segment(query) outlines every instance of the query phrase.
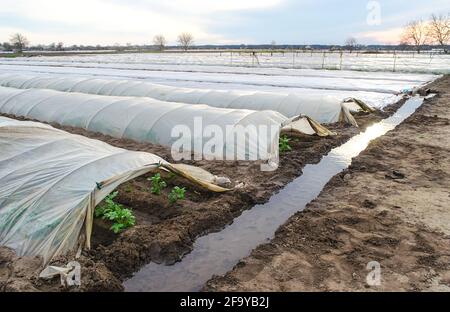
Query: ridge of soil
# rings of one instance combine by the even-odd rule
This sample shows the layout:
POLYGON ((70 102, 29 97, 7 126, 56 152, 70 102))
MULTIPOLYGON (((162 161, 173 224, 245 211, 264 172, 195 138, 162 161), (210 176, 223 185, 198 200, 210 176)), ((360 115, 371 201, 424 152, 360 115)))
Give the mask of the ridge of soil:
POLYGON ((304 211, 293 216, 278 230, 273 240, 256 248, 249 257, 243 259, 226 275, 213 277, 205 286, 203 291, 450 291, 450 76, 446 76, 430 85, 439 93, 437 97, 425 102, 417 111, 394 130, 372 142, 367 149, 354 159, 349 169, 334 177, 327 185, 316 200, 310 203, 304 211), (371 269, 367 265, 376 260, 381 266, 381 286, 368 286, 367 278, 371 269))

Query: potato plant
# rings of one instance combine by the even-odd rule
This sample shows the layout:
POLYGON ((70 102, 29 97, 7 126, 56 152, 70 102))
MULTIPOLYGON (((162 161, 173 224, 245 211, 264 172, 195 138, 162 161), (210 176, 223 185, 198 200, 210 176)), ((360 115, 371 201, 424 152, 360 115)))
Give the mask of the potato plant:
POLYGON ((115 202, 114 199, 118 194, 118 192, 114 192, 106 197, 103 204, 99 205, 95 210, 95 217, 112 222, 110 229, 112 231, 116 234, 120 233, 124 229, 131 227, 135 225, 135 218, 130 209, 125 209, 122 205, 115 202))
POLYGON ((286 135, 282 135, 280 138, 279 145, 279 149, 281 153, 288 152, 288 151, 292 151, 292 148, 289 143, 291 141, 286 135))
POLYGON ((177 186, 172 189, 173 190, 169 193, 168 197, 170 204, 174 204, 175 203, 179 200, 183 200, 185 197, 185 192, 186 192, 185 188, 181 188, 177 186))
POLYGON ((151 183, 151 193, 156 195, 160 195, 161 194, 161 190, 167 187, 167 186, 166 182, 162 180, 160 173, 155 174, 155 175, 148 179, 151 183))

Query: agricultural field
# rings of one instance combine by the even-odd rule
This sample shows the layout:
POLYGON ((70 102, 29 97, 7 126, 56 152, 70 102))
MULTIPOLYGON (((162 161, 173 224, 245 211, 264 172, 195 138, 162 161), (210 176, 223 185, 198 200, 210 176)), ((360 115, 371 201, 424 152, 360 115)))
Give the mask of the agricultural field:
MULTIPOLYGON (((438 168, 436 156, 446 160, 449 80, 449 58, 444 55, 366 55, 362 54, 328 55, 324 66, 322 56, 303 52, 279 54, 261 53, 257 58, 237 52, 219 53, 168 53, 58 56, 0 59, 0 138, 5 147, 0 163, 8 161, 15 173, 0 166, 0 178, 7 182, 0 187, 1 208, 0 253, 0 289, 6 291, 90 291, 343 290, 365 290, 362 278, 366 262, 388 256, 389 279, 400 276, 403 280, 386 290, 448 290, 448 243, 448 205, 448 170, 438 168), (222 151, 241 152, 242 159, 220 159, 215 148, 213 158, 195 157, 195 145, 212 135, 196 131, 195 117, 203 117, 203 124, 225 132, 226 126, 265 126, 278 129, 276 135, 261 139, 270 152, 251 153, 256 139, 250 135, 237 144, 227 136, 222 151), (423 213, 417 207, 412 213, 401 204, 409 188, 435 188, 439 209, 423 213), (42 256, 46 265, 61 268, 74 259, 81 265, 81 281, 77 287, 62 288, 59 278, 42 278, 42 256), (397 272, 395 254, 401 238, 440 252, 418 251, 414 254, 421 266, 414 266, 414 258, 397 272), (181 124, 194 134, 185 141, 183 158, 175 159, 171 129, 181 124), (342 281, 334 280, 323 269, 340 260, 342 281), (17 200, 31 212, 17 222, 13 209, 17 200), (307 265, 311 273, 291 274, 298 265, 307 265), (433 269, 433 282, 409 276, 428 274, 433 269), (348 259, 356 247, 363 251, 361 258, 348 259), (410 177, 422 162, 436 164, 419 168, 419 176, 410 177), (407 161, 420 147, 423 158, 407 161), (397 220, 404 215, 415 225, 407 225, 397 220), (371 236, 363 231, 373 227, 378 231, 371 236), (40 170, 33 168, 30 156, 38 162, 40 170), (38 185, 28 179, 30 175, 44 184, 38 185), (388 146, 390 152, 382 153, 379 146, 388 146), (429 156, 424 144, 437 153, 429 156), (50 202, 54 208, 50 213, 44 210, 50 202), (388 204, 399 208, 386 213, 388 204), (391 69, 393 57, 397 61, 395 71, 391 69), (413 232, 427 230, 414 238, 413 232), (43 221, 35 225, 36 214, 43 221), (323 257, 318 263, 310 259, 323 257), (268 163, 271 170, 262 170, 268 163)), ((402 245, 398 250, 408 253, 402 245)))
POLYGON ((98 55, 46 56, 31 59, 25 59, 21 61, 42 62, 60 62, 65 65, 69 63, 88 66, 94 64, 98 67, 105 67, 112 66, 127 69, 140 69, 157 70, 174 68, 178 65, 183 65, 186 71, 197 71, 216 72, 218 67, 232 67, 223 71, 253 73, 264 70, 260 68, 281 72, 281 69, 313 69, 346 70, 369 72, 397 72, 442 74, 449 73, 448 63, 450 59, 448 55, 425 51, 421 53, 405 51, 371 53, 362 51, 349 52, 331 51, 269 51, 238 51, 186 53, 175 52, 171 53, 145 53, 98 55))

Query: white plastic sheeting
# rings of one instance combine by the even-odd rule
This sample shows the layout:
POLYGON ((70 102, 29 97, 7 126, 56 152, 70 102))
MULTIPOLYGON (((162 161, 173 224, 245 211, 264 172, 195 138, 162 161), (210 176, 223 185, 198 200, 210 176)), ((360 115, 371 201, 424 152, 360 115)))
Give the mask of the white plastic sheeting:
MULTIPOLYGON (((169 53, 158 55, 168 57, 165 63, 153 58, 159 54, 135 53, 133 54, 113 54, 49 56, 7 58, 0 60, 0 65, 6 64, 29 65, 68 66, 76 66, 106 68, 161 71, 174 71, 216 73, 257 74, 271 76, 332 77, 346 79, 371 79, 380 80, 407 81, 415 83, 422 83, 437 78, 432 74, 424 74, 424 72, 433 73, 432 68, 426 68, 424 65, 430 65, 428 56, 423 55, 420 57, 423 62, 424 70, 414 74, 412 70, 407 73, 392 72, 392 63, 395 57, 391 57, 387 70, 383 70, 384 65, 372 72, 369 67, 359 69, 353 66, 353 70, 326 70, 306 68, 309 66, 292 67, 292 56, 285 58, 291 63, 287 66, 274 63, 270 66, 237 66, 228 66, 231 64, 209 62, 203 64, 199 62, 177 62, 177 55, 169 53)), ((441 59, 440 66, 443 73, 448 70, 448 64, 450 57, 442 55, 435 58, 435 60, 441 59)), ((373 61, 382 59, 375 55, 364 60, 372 63, 366 65, 374 65, 373 61)), ((206 61, 213 59, 217 54, 201 54, 206 61)), ((361 55, 357 57, 354 53, 352 62, 365 59, 361 55)), ((407 61, 421 61, 416 55, 413 59, 411 55, 407 61)), ((307 60, 314 60, 309 56, 307 60)))
MULTIPOLYGON (((318 68, 314 69, 309 69, 305 67, 292 68, 292 64, 286 68, 283 66, 263 66, 259 67, 251 66, 233 66, 214 64, 177 64, 176 62, 160 63, 150 59, 145 58, 151 54, 140 54, 93 55, 89 56, 85 55, 37 57, 29 57, 0 59, 0 69, 4 65, 19 65, 50 67, 63 67, 96 68, 123 70, 145 70, 153 72, 179 72, 202 73, 215 73, 230 74, 276 76, 337 78, 349 80, 350 85, 354 85, 354 79, 373 80, 379 80, 383 81, 384 88, 388 87, 387 80, 393 81, 393 86, 402 81, 408 81, 414 83, 423 83, 436 78, 431 68, 425 68, 414 73, 414 70, 404 73, 400 71, 392 72, 392 64, 396 58, 389 58, 388 70, 383 70, 383 66, 375 71, 370 70, 370 64, 365 68, 358 69, 357 67, 347 68, 348 70, 326 70, 318 68), (127 60, 127 56, 131 57, 127 60)), ((436 72, 444 73, 450 69, 447 68, 450 57, 441 58, 440 67, 436 72)), ((406 62, 417 61, 418 57, 403 60, 406 62)), ((430 65, 429 56, 421 59, 430 65)), ((361 56, 353 59, 353 62, 364 59, 361 56)), ((170 53, 167 56, 172 59, 176 56, 170 53)), ((372 60, 366 59, 370 63, 377 59, 372 58, 372 60)), ((209 54, 209 59, 214 56, 209 54)), ((422 67, 426 64, 422 62, 422 67)))
MULTIPOLYGON (((348 97, 354 97, 360 99, 374 107, 382 108, 399 100, 399 96, 391 92, 385 93, 370 91, 365 88, 361 88, 361 77, 345 74, 344 78, 336 75, 336 79, 328 79, 329 71, 311 70, 318 73, 307 73, 303 75, 303 70, 299 70, 299 75, 308 81, 320 82, 320 85, 310 86, 293 83, 276 83, 277 75, 259 73, 254 75, 248 74, 239 74, 239 76, 249 76, 249 80, 245 82, 232 78, 225 81, 213 81, 199 77, 193 80, 188 77, 171 79, 169 74, 159 71, 151 71, 140 69, 115 69, 95 67, 79 67, 55 66, 43 64, 38 66, 30 65, 19 65, 15 64, 0 65, 0 72, 5 73, 39 75, 47 75, 71 77, 78 76, 112 79, 144 80, 153 83, 178 87, 201 89, 222 90, 254 91, 296 94, 300 96, 334 96, 338 101, 348 97), (253 76, 265 77, 265 79, 252 83, 253 76)), ((417 82, 414 77, 408 78, 410 74, 406 74, 403 81, 401 76, 396 83, 401 82, 398 86, 394 88, 397 92, 419 86, 438 77, 436 75, 427 80, 425 76, 417 82)), ((292 77, 289 70, 282 70, 286 72, 285 78, 291 82, 297 78, 292 77)), ((366 84, 372 84, 372 80, 379 81, 382 77, 365 80, 366 84)), ((392 79, 387 78, 385 84, 391 85, 392 79)), ((365 73, 370 77, 374 73, 365 73)), ((189 71, 183 67, 179 70, 189 71)), ((222 76, 227 78, 228 74, 222 76)))
POLYGON ((101 96, 77 93, 70 93, 39 89, 31 89, 25 90, 0 87, 0 113, 22 116, 40 121, 81 128, 119 138, 126 138, 141 142, 149 142, 171 147, 178 143, 176 148, 183 155, 190 151, 210 157, 226 155, 228 160, 278 160, 278 144, 280 130, 311 134, 328 135, 332 133, 307 117, 288 118, 274 111, 261 111, 222 109, 203 105, 193 105, 178 103, 169 103, 147 98, 101 96), (264 127, 268 132, 260 131, 257 137, 250 135, 241 140, 235 138, 235 131, 251 127, 258 131, 264 127), (203 147, 210 142, 211 133, 207 133, 206 129, 219 130, 220 134, 215 134, 222 140, 217 143, 214 151, 210 153, 203 147), (237 159, 228 156, 237 152, 237 159), (185 132, 172 133, 175 128, 185 132))
POLYGON ((278 69, 292 71, 306 71, 313 68, 318 69, 334 69, 330 74, 336 75, 347 70, 363 71, 370 72, 376 71, 388 72, 382 75, 391 73, 395 75, 402 72, 407 73, 436 73, 441 74, 450 73, 450 56, 446 54, 438 54, 424 51, 419 54, 413 51, 382 53, 353 53, 343 52, 342 59, 339 51, 330 52, 318 51, 296 51, 294 55, 290 52, 278 53, 257 52, 258 62, 252 55, 252 51, 226 52, 219 53, 216 51, 196 53, 192 51, 188 53, 134 53, 112 54, 78 55, 27 57, 4 59, 3 62, 34 62, 87 63, 103 65, 122 65, 128 68, 164 68, 177 66, 191 70, 194 66, 213 69, 215 67, 228 68, 235 71, 258 70, 271 71, 278 69), (397 73, 392 73, 393 69, 397 73))
POLYGON ((166 84, 171 81, 179 83, 190 82, 201 84, 205 82, 219 84, 239 84, 247 86, 251 91, 254 86, 273 86, 295 88, 303 88, 357 91, 362 91, 377 92, 395 94, 406 87, 411 86, 418 86, 410 82, 406 83, 401 80, 383 80, 359 78, 319 77, 276 75, 269 76, 250 73, 243 74, 214 72, 201 72, 179 71, 157 70, 129 69, 120 69, 119 66, 115 66, 100 64, 67 64, 63 66, 56 64, 39 64, 31 62, 26 62, 22 65, 18 62, 8 63, 0 63, 0 70, 17 69, 38 71, 42 73, 70 72, 74 74, 83 72, 90 75, 116 76, 141 77, 154 83, 159 83, 166 84))
POLYGON ((0 116, 0 246, 6 246, 15 250, 18 255, 42 256, 45 264, 54 257, 74 250, 83 245, 89 248, 92 229, 93 211, 103 198, 121 184, 129 180, 159 168, 163 168, 179 175, 211 191, 223 192, 228 190, 213 184, 216 177, 200 168, 184 165, 173 165, 153 154, 141 152, 134 152, 111 146, 103 142, 72 134, 37 122, 19 121, 0 116))
MULTIPOLYGON (((103 198, 123 182, 153 170, 160 163, 167 163, 156 155, 140 152, 133 152, 113 147, 105 143, 65 132, 40 123, 26 122, 0 117, 0 245, 9 247, 15 250, 19 256, 28 255, 42 255, 45 262, 57 255, 63 254, 76 248, 84 225, 90 223, 93 209, 103 198), (95 184, 108 180, 100 190, 95 184)), ((87 243, 90 236, 91 226, 86 226, 85 237, 87 243)))
POLYGON ((205 104, 213 107, 237 109, 247 109, 259 111, 268 110, 276 111, 288 117, 294 117, 300 115, 306 115, 321 123, 332 123, 344 120, 356 124, 350 113, 362 110, 371 110, 366 106, 359 106, 357 101, 344 101, 331 96, 303 96, 261 92, 225 91, 181 88, 159 85, 143 81, 129 80, 113 80, 73 77, 53 77, 22 75, 0 75, 0 86, 26 89, 35 88, 50 89, 67 92, 76 92, 101 95, 116 96, 148 97, 162 101, 193 104, 205 104))

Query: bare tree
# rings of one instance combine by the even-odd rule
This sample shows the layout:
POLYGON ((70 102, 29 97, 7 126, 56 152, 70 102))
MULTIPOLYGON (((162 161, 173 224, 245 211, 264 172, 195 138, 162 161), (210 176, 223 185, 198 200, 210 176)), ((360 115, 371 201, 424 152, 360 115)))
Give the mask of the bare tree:
POLYGON ((56 50, 59 51, 63 51, 64 47, 64 43, 62 42, 58 42, 58 44, 56 46, 56 50))
POLYGON ((346 41, 345 43, 345 47, 350 51, 351 54, 355 48, 358 46, 357 40, 353 37, 349 37, 346 41))
POLYGON ((429 30, 427 24, 421 20, 417 20, 411 22, 406 25, 403 33, 401 41, 414 46, 419 54, 422 49, 423 45, 427 44, 429 37, 429 30))
POLYGON ((186 33, 182 33, 178 36, 178 40, 177 40, 180 46, 186 51, 191 47, 194 41, 193 35, 189 33, 185 32, 186 33))
POLYGON ((431 17, 429 28, 429 34, 432 40, 437 43, 445 50, 450 40, 450 14, 446 16, 442 14, 438 16, 434 14, 431 17))
POLYGON ((4 42, 2 45, 4 50, 7 51, 12 51, 13 49, 12 45, 8 42, 4 42))
POLYGON ((17 52, 21 53, 28 45, 29 43, 28 39, 23 35, 19 33, 15 33, 17 34, 12 35, 10 39, 11 44, 17 52))
POLYGON ((272 40, 274 41, 271 41, 271 50, 274 50, 276 47, 276 41, 272 40))
POLYGON ((124 49, 124 47, 119 43, 114 43, 114 49, 117 51, 123 51, 124 49))
POLYGON ((162 35, 156 35, 153 39, 153 41, 154 45, 158 47, 160 51, 163 51, 165 47, 167 42, 165 37, 162 35))
POLYGON ((408 48, 409 44, 407 42, 401 41, 398 46, 401 51, 406 51, 408 48))

